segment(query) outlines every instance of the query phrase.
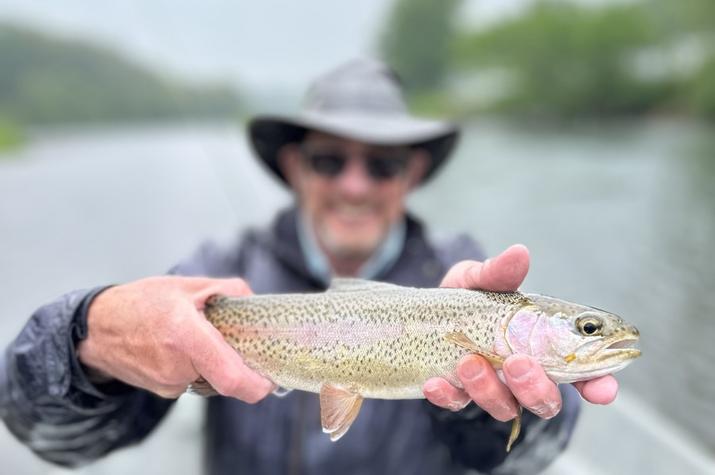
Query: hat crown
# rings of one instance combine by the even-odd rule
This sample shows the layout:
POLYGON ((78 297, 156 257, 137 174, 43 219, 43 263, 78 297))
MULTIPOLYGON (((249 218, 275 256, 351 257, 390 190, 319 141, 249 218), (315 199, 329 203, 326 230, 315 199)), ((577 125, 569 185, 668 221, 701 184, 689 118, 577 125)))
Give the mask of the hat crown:
POLYGON ((262 163, 266 165, 275 176, 287 183, 279 162, 281 151, 286 145, 300 143, 308 131, 316 131, 346 139, 372 144, 421 147, 431 159, 421 183, 429 180, 447 159, 458 138, 458 128, 450 122, 425 119, 411 116, 404 100, 401 81, 393 69, 379 61, 371 59, 355 59, 323 75, 313 82, 305 95, 301 112, 293 117, 273 115, 255 117, 249 124, 249 132, 252 145, 262 163))
POLYGON ((407 115, 407 109, 402 92, 401 82, 395 71, 385 64, 379 61, 370 59, 355 59, 325 74, 312 83, 304 99, 303 108, 306 113, 340 113, 382 115, 407 115))

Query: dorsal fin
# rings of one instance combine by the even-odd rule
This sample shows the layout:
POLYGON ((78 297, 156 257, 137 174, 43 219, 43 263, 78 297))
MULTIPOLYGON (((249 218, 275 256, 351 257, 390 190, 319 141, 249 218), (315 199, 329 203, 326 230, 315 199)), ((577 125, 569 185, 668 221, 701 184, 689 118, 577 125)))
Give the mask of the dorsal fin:
POLYGON ((367 291, 394 290, 401 289, 404 287, 394 284, 374 281, 356 278, 351 278, 337 277, 332 279, 330 286, 328 289, 329 292, 352 292, 367 291))

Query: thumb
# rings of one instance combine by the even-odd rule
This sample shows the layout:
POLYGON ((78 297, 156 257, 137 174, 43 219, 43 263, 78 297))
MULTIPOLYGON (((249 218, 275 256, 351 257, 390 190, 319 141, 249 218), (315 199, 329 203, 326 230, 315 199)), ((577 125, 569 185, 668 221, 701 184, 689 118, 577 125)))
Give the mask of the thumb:
POLYGON ((496 291, 512 291, 517 290, 527 275, 529 268, 529 251, 524 245, 516 244, 508 248, 500 254, 492 258, 485 261, 479 270, 477 278, 480 288, 496 291))
POLYGON ((441 283, 441 287, 476 289, 496 291, 515 291, 525 278, 529 268, 529 251, 525 246, 517 244, 511 246, 500 254, 483 262, 473 261, 462 261, 454 265, 447 273, 441 283))

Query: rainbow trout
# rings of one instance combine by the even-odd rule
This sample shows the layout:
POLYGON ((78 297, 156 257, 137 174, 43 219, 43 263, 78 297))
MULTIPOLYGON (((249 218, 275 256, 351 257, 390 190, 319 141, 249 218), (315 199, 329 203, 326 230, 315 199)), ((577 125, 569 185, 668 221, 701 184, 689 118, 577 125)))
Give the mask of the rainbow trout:
MULTIPOLYGON (((396 399, 423 398, 422 386, 427 379, 437 376, 445 378, 458 388, 462 386, 455 373, 457 362, 468 353, 483 355, 498 370, 505 358, 513 354, 527 354, 537 359, 555 383, 568 383, 592 378, 619 371, 641 354, 635 346, 639 338, 638 330, 612 313, 540 295, 443 288, 418 289, 356 279, 336 279, 325 293, 259 295, 237 298, 216 296, 209 300, 204 311, 207 318, 240 354, 248 365, 283 388, 320 393, 322 429, 335 441, 344 435, 358 414, 363 398, 396 399)), ((519 416, 514 421, 507 451, 518 436, 521 421, 519 416)), ((201 394, 209 390, 199 382, 191 389, 201 394)))

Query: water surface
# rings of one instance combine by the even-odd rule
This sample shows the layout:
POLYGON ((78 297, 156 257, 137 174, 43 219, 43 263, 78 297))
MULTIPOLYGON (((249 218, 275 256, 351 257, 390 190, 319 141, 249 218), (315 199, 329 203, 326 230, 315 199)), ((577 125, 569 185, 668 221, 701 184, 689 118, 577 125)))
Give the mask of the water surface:
MULTIPOLYGON (((641 329, 644 356, 620 375, 625 394, 695 439, 711 455, 715 454, 715 381, 711 374, 715 357, 715 268, 711 242, 715 236, 715 137, 713 130, 695 123, 663 122, 535 130, 496 122, 470 123, 453 162, 430 184, 413 195, 409 207, 431 225, 436 235, 467 231, 492 254, 517 241, 530 246, 533 265, 524 288, 598 306, 620 314, 641 329)), ((227 123, 44 132, 25 150, 4 154, 0 162, 0 345, 8 344, 36 306, 70 289, 127 280, 163 272, 208 237, 228 242, 247 226, 266 223, 290 198, 251 158, 238 129, 227 123)), ((189 402, 193 416, 174 416, 149 443, 87 469, 87 473, 119 473, 154 466, 163 473, 194 473, 199 469, 200 424, 196 402, 189 402)), ((0 429, 0 454, 14 473, 48 473, 52 470, 32 457, 0 429)), ((624 438, 621 449, 624 460, 633 446, 624 438)))

